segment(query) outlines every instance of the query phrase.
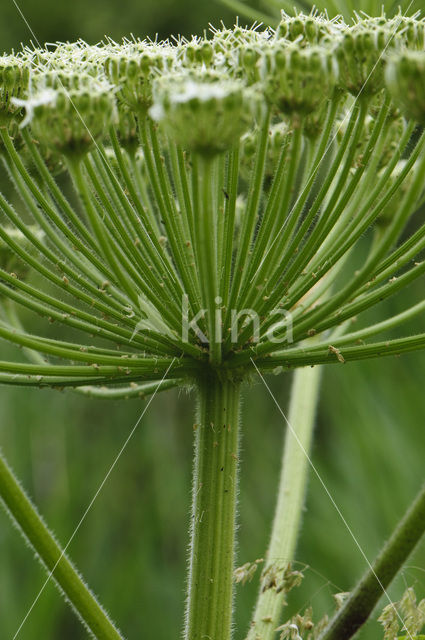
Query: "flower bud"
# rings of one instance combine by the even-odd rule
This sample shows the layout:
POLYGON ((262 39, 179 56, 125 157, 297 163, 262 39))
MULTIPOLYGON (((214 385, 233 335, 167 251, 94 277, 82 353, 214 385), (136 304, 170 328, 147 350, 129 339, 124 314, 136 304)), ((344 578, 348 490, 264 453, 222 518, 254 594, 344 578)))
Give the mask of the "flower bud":
POLYGON ((109 84, 104 81, 82 74, 60 72, 53 74, 49 73, 41 74, 34 79, 34 93, 30 95, 29 99, 22 102, 27 114, 23 124, 31 123, 32 132, 42 145, 48 149, 52 149, 65 155, 81 155, 88 151, 95 141, 103 136, 109 127, 116 119, 116 109, 114 95, 109 84))
POLYGON ((395 103, 406 117, 414 120, 423 125, 425 124, 425 51, 412 51, 406 50, 401 53, 395 53, 389 59, 385 74, 387 87, 395 103))
POLYGON ((292 16, 288 15, 282 10, 281 19, 275 33, 276 40, 283 39, 293 42, 296 41, 301 46, 307 46, 313 44, 319 44, 324 39, 329 40, 339 35, 341 28, 340 18, 329 20, 326 14, 320 14, 313 12, 309 15, 302 13, 292 16))
POLYGON ((414 16, 409 17, 400 13, 388 21, 388 26, 396 35, 398 41, 408 48, 423 51, 425 48, 425 20, 414 16))
POLYGON ((340 73, 339 79, 341 86, 347 90, 353 95, 371 96, 379 92, 384 87, 384 64, 383 53, 394 44, 394 35, 389 28, 380 26, 368 27, 360 22, 346 30, 336 47, 336 54, 338 61, 340 73))
POLYGON ((141 42, 127 44, 107 57, 104 62, 105 73, 109 81, 117 87, 117 96, 120 101, 139 115, 145 117, 152 104, 152 84, 154 79, 160 72, 164 74, 171 70, 176 63, 177 49, 167 45, 151 45, 141 42))
POLYGON ((258 69, 258 61, 261 55, 262 50, 266 47, 271 38, 272 32, 268 29, 260 31, 256 28, 252 29, 245 29, 237 26, 232 30, 225 29, 221 31, 215 31, 214 36, 211 42, 214 52, 214 64, 216 69, 222 69, 227 75, 237 79, 241 79, 248 84, 253 84, 259 80, 258 69))
POLYGON ((334 55, 330 49, 319 46, 313 46, 306 48, 299 48, 294 44, 287 47, 281 43, 277 43, 269 47, 262 60, 261 73, 264 85, 265 95, 268 101, 282 112, 288 115, 306 116, 319 109, 325 100, 331 96, 337 80, 338 71, 334 55))
MULTIPOLYGON (((265 169, 265 175, 266 179, 272 179, 276 171, 276 168, 283 148, 289 146, 293 135, 293 131, 286 122, 283 121, 271 126, 268 133, 269 136, 265 169)), ((242 177, 248 180, 254 164, 255 155, 258 148, 260 132, 256 127, 254 130, 247 133, 241 138, 241 158, 240 160, 242 177)), ((286 162, 290 162, 289 157, 286 162)))
POLYGON ((177 76, 169 75, 157 79, 154 84, 154 104, 150 112, 151 117, 159 122, 166 132, 181 145, 202 155, 211 156, 224 151, 232 146, 249 127, 252 121, 252 103, 255 99, 241 82, 229 80, 218 74, 204 74, 195 75, 183 74, 177 76))
POLYGON ((183 43, 179 47, 178 58, 183 61, 185 67, 204 65, 207 67, 211 66, 214 56, 214 49, 212 43, 207 40, 194 37, 192 41, 183 43))

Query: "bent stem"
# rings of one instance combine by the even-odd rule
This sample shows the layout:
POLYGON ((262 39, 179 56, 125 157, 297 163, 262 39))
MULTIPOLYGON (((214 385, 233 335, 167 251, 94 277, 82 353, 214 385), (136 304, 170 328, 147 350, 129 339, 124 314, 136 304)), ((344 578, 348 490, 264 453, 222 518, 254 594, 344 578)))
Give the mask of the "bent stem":
POLYGON ((34 550, 56 584, 74 609, 81 621, 93 636, 101 640, 123 640, 121 635, 98 602, 93 594, 85 584, 78 572, 59 545, 19 483, 4 457, 0 453, 0 498, 8 514, 34 550))
POLYGON ((272 531, 255 612, 247 640, 271 640, 275 638, 285 600, 285 590, 279 588, 279 580, 269 581, 270 572, 279 577, 294 557, 304 502, 313 430, 319 394, 321 375, 321 367, 314 368, 298 369, 294 375, 287 429, 286 433, 278 498, 272 531))
POLYGON ((368 620, 375 606, 423 536, 425 529, 425 485, 424 485, 378 556, 373 565, 369 565, 369 568, 344 604, 324 631, 319 637, 319 640, 348 640, 353 637, 361 626, 368 620))
POLYGON ((198 382, 198 413, 195 428, 195 461, 194 466, 192 523, 186 618, 184 640, 230 640, 232 628, 233 588, 237 491, 240 397, 240 382, 220 380, 214 372, 198 382))

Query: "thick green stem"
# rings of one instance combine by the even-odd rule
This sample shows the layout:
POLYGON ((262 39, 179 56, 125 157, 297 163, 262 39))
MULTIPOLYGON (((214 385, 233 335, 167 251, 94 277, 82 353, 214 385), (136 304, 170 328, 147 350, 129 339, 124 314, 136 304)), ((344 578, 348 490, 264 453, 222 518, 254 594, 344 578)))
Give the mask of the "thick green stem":
POLYGON ((200 381, 198 387, 199 401, 197 422, 195 434, 195 463, 194 467, 191 545, 185 632, 184 640, 230 640, 232 633, 233 583, 235 540, 237 491, 239 413, 240 409, 240 382, 222 381, 213 373, 200 381))
POLYGON ((274 574, 282 573, 294 557, 304 503, 306 485, 309 468, 309 458, 320 385, 321 367, 305 369, 300 369, 295 372, 283 455, 282 468, 277 504, 272 532, 266 559, 265 569, 252 624, 248 636, 248 640, 270 640, 276 638, 276 629, 279 624, 285 597, 285 591, 270 585, 268 578, 272 570, 274 574))
POLYGON ((41 517, 27 496, 2 455, 0 453, 0 498, 6 510, 45 566, 54 581, 70 603, 83 623, 90 631, 92 635, 100 640, 122 640, 122 637, 106 613, 83 581, 79 574, 46 526, 41 517))
POLYGON ((410 507, 375 561, 369 568, 341 609, 320 636, 319 640, 348 640, 354 636, 359 628, 367 621, 377 603, 412 552, 421 539, 425 531, 425 484, 410 507))

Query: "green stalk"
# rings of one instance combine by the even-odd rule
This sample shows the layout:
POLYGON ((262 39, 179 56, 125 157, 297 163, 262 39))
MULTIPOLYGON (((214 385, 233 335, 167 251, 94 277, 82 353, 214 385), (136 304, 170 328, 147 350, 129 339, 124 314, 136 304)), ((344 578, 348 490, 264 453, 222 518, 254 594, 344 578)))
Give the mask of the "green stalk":
POLYGON ((34 550, 58 587, 62 591, 82 622, 95 638, 99 640, 123 640, 121 635, 98 602, 93 594, 88 588, 73 565, 60 547, 26 494, 2 455, 0 453, 0 498, 8 514, 34 550))
POLYGON ((425 485, 424 485, 377 558, 359 582, 341 609, 320 636, 318 640, 348 640, 354 636, 359 628, 367 621, 377 603, 391 582, 423 536, 425 529, 425 485))
POLYGON ((196 236, 196 254, 199 270, 201 293, 201 300, 207 314, 207 319, 210 361, 215 364, 219 364, 221 360, 221 323, 216 320, 216 304, 218 293, 217 254, 217 214, 213 204, 213 190, 212 179, 213 169, 217 160, 200 156, 198 160, 199 178, 199 185, 197 193, 199 197, 195 210, 198 217, 195 230, 196 236))
POLYGON ((304 503, 313 430, 319 394, 321 371, 320 366, 295 371, 291 397, 291 401, 283 455, 282 467, 277 504, 271 537, 257 603, 247 640, 271 640, 275 638, 285 600, 285 591, 273 586, 267 588, 265 580, 270 573, 283 572, 294 556, 304 503))
POLYGON ((193 486, 193 501, 191 543, 185 630, 184 635, 185 640, 230 640, 232 633, 233 583, 236 519, 239 423, 240 399, 240 383, 229 380, 222 381, 213 373, 200 380, 198 387, 198 413, 195 437, 195 456, 193 486))

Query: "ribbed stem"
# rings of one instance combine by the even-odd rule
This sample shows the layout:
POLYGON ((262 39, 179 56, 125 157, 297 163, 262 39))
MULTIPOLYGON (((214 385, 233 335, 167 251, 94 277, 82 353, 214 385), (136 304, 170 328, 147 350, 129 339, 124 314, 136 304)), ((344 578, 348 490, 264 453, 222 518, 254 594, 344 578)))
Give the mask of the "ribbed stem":
POLYGON ((122 637, 106 613, 97 601, 95 597, 85 584, 77 571, 60 547, 27 496, 2 455, 0 453, 0 499, 9 515, 16 524, 19 530, 27 540, 51 575, 53 580, 61 590, 91 634, 100 640, 122 640, 122 637))
POLYGON ((239 413, 240 407, 240 382, 222 381, 212 373, 198 383, 198 413, 195 428, 195 454, 191 543, 186 620, 184 636, 185 640, 230 640, 232 633, 233 585, 237 490, 239 413))
MULTIPOLYGON (((321 367, 313 368, 299 369, 295 372, 284 449, 278 498, 273 527, 263 575, 268 576, 272 567, 274 572, 282 572, 293 559, 296 547, 305 496, 305 491, 309 466, 309 458, 320 385, 321 367)), ((247 636, 248 640, 271 640, 276 638, 276 629, 279 625, 285 598, 285 591, 273 586, 265 589, 266 583, 262 581, 252 624, 247 636)))

